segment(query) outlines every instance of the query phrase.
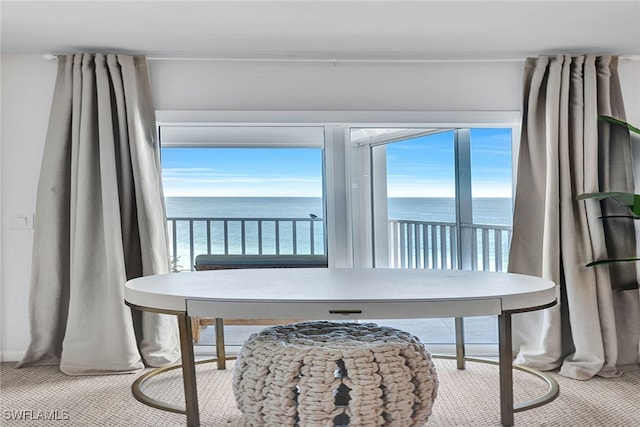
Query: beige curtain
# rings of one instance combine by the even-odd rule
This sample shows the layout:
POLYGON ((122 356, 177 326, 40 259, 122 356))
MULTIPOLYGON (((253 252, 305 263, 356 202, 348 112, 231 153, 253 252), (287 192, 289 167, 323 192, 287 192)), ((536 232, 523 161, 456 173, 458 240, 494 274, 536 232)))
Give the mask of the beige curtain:
POLYGON ((58 56, 58 72, 38 188, 30 297, 31 342, 20 366, 36 364, 59 364, 62 371, 74 375, 136 371, 146 364, 158 366, 174 362, 179 357, 176 320, 173 316, 133 313, 124 303, 124 283, 128 279, 145 275, 169 272, 168 244, 155 120, 146 61, 144 56, 77 54, 58 56))
POLYGON ((586 263, 593 260, 633 255, 635 248, 634 222, 627 219, 601 219, 602 215, 626 214, 624 208, 609 201, 577 201, 577 196, 586 192, 609 191, 634 191, 629 136, 627 130, 598 121, 598 115, 610 115, 624 119, 624 111, 617 71, 617 57, 560 55, 527 60, 525 64, 523 126, 518 168, 512 244, 509 263, 509 271, 539 276, 552 280, 559 285, 559 305, 545 311, 515 315, 513 321, 515 362, 545 370, 559 368, 562 375, 578 379, 588 379, 595 375, 614 376, 627 369, 637 369, 640 331, 640 307, 634 262, 585 268, 586 263))

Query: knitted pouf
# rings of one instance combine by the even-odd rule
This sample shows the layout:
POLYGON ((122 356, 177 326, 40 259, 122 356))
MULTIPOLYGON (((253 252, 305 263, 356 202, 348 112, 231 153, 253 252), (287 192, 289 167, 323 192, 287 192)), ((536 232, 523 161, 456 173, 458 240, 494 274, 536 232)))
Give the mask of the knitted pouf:
POLYGON ((344 426, 361 427, 384 426, 422 426, 431 414, 432 405, 437 393, 437 375, 429 353, 418 339, 404 331, 371 323, 304 322, 288 325, 271 327, 251 336, 244 344, 235 363, 233 374, 233 390, 238 406, 249 426, 344 426))

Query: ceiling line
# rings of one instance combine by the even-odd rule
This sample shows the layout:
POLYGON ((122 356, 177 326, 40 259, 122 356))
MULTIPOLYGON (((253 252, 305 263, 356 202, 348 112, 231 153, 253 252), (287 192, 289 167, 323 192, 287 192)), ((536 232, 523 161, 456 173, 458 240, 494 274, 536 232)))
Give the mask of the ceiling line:
MULTIPOLYGON (((293 62, 316 63, 329 63, 336 66, 342 63, 479 63, 502 62, 524 62, 531 55, 526 57, 462 58, 418 59, 420 58, 405 59, 397 58, 393 59, 375 58, 312 58, 294 57, 290 58, 280 57, 263 57, 259 58, 239 57, 181 57, 159 56, 147 56, 146 59, 150 61, 192 61, 215 62, 293 62)), ((619 55, 620 59, 626 61, 636 61, 640 60, 640 55, 619 55)), ((57 54, 45 54, 41 56, 46 60, 52 60, 57 59, 57 54)))
MULTIPOLYGON (((314 58, 294 57, 290 58, 282 57, 264 57, 260 58, 238 57, 179 57, 147 56, 147 60, 154 61, 201 61, 224 62, 298 62, 321 63, 330 63, 335 66, 341 63, 466 63, 505 62, 523 62, 529 57, 535 57, 535 54, 523 57, 505 57, 483 58, 433 58, 429 59, 411 58, 407 59, 397 58, 345 58, 341 59, 337 58, 314 58)), ((640 55, 618 55, 621 60, 632 61, 636 61, 640 60, 640 55)))
POLYGON ((237 57, 176 57, 148 56, 146 60, 157 61, 201 61, 224 62, 296 62, 319 63, 329 63, 336 66, 342 63, 441 63, 464 62, 521 62, 526 59, 522 57, 516 58, 471 58, 465 59, 461 58, 439 59, 417 59, 419 58, 406 59, 394 58, 396 59, 374 58, 312 58, 294 57, 290 58, 280 57, 265 57, 259 58, 237 57))

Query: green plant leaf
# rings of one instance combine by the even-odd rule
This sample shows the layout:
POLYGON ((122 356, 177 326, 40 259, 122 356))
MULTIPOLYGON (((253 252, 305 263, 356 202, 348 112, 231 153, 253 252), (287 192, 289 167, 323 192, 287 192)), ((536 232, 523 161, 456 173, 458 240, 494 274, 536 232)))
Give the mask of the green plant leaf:
MULTIPOLYGON (((628 208, 631 214, 634 219, 640 219, 640 194, 636 194, 625 192, 598 192, 596 193, 586 193, 578 196, 578 200, 592 199, 601 200, 611 198, 624 205, 628 208)), ((615 125, 624 127, 630 131, 635 133, 640 134, 640 129, 628 123, 610 116, 601 115, 597 118, 615 125)), ((635 262, 640 261, 640 258, 633 257, 624 258, 601 260, 590 262, 585 267, 591 267, 599 265, 626 262, 635 262)), ((619 290, 637 289, 639 285, 637 283, 624 287, 619 290)), ((610 216, 613 217, 625 217, 620 215, 610 216)), ((606 216, 602 218, 608 218, 606 216)))
POLYGON ((595 192, 593 193, 585 193, 578 196, 578 200, 591 199, 595 199, 600 200, 611 197, 615 199, 619 202, 624 204, 628 206, 633 205, 634 199, 635 194, 631 193, 623 192, 595 192))
POLYGON ((628 123, 610 116, 603 115, 599 115, 599 119, 624 127, 625 127, 632 132, 640 134, 640 129, 639 129, 632 125, 628 123))
POLYGON ((595 193, 586 193, 582 194, 577 197, 578 200, 592 199, 601 200, 608 198, 612 198, 618 202, 627 206, 631 214, 635 218, 640 218, 640 194, 629 193, 625 192, 597 192, 595 193))
POLYGON ((634 202, 632 207, 630 209, 635 218, 640 217, 640 194, 634 194, 634 199, 633 197, 634 202))
POLYGON ((584 266, 589 267, 590 267, 598 265, 609 264, 613 263, 628 262, 640 261, 640 258, 637 258, 631 257, 629 258, 613 259, 594 261, 589 263, 584 266))

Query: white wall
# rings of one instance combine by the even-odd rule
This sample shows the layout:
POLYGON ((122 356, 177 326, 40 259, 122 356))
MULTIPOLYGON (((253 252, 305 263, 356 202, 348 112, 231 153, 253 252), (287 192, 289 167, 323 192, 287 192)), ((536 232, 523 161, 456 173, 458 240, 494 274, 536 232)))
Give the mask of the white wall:
POLYGON ((11 228, 11 215, 22 213, 34 214, 36 191, 57 67, 55 61, 44 61, 41 56, 12 56, 2 55, 1 97, 2 101, 1 122, 1 181, 2 235, 1 286, 1 347, 3 360, 14 360, 23 353, 29 342, 28 302, 33 230, 16 230, 11 228))
MULTIPOLYGON (((374 64, 346 63, 335 66, 328 63, 241 63, 152 61, 150 67, 155 106, 159 110, 323 110, 334 111, 383 110, 519 110, 521 95, 521 62, 491 63, 374 64)), ((0 147, 1 171, 1 244, 0 342, 3 360, 17 360, 27 347, 29 340, 28 315, 28 300, 31 259, 32 230, 11 230, 10 220, 13 213, 33 213, 35 209, 35 195, 56 71, 56 61, 44 61, 40 55, 2 55, 2 129, 0 147)), ((640 124, 640 62, 621 64, 621 75, 629 121, 640 124)))
POLYGON ((414 64, 389 64, 338 63, 335 67, 329 63, 303 63, 299 62, 253 63, 152 61, 151 76, 157 109, 284 110, 501 110, 520 110, 521 62, 452 64, 448 63, 414 64))

